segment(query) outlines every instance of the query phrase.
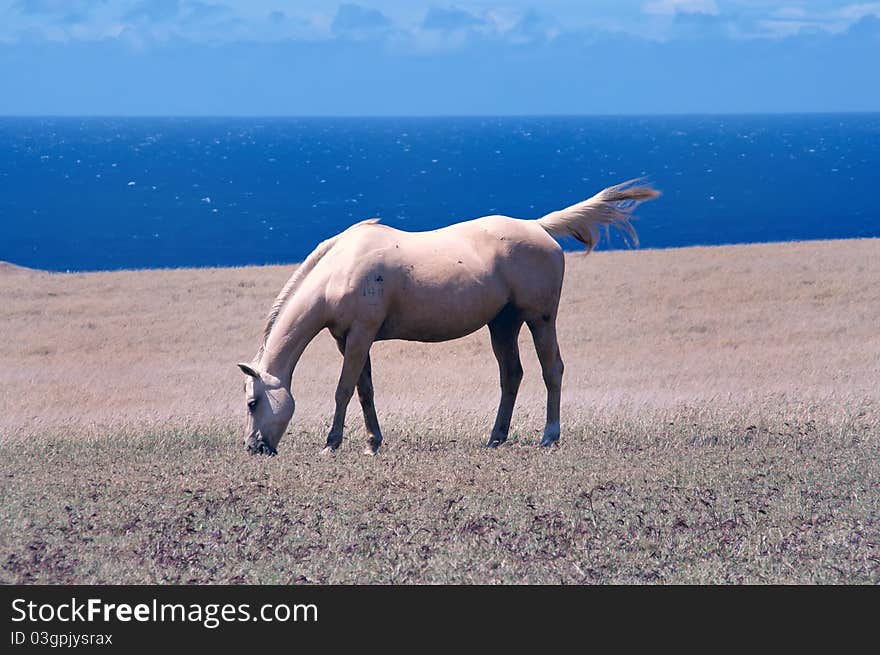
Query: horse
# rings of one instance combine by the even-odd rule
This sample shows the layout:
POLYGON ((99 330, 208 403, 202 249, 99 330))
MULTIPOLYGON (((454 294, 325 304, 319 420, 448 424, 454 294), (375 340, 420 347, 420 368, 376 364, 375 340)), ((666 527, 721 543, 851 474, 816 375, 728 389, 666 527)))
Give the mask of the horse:
POLYGON ((487 326, 500 373, 501 398, 487 447, 497 447, 506 441, 522 375, 518 339, 523 324, 529 326, 547 390, 546 421, 540 446, 558 445, 560 434, 560 398, 564 365, 557 340, 556 321, 564 274, 564 255, 557 238, 572 237, 583 244, 588 254, 598 242, 601 228, 617 227, 633 244, 639 243, 631 221, 635 206, 660 194, 639 179, 612 186, 581 202, 537 219, 520 219, 499 215, 486 216, 429 231, 407 232, 383 225, 375 218, 361 221, 318 245, 288 280, 273 304, 264 328, 262 344, 252 362, 237 364, 245 375, 246 419, 245 446, 250 453, 274 455, 296 408, 291 389, 292 374, 307 345, 324 329, 328 329, 344 358, 335 394, 335 412, 323 453, 332 453, 341 446, 347 407, 357 388, 368 438, 365 454, 376 454, 383 441, 375 406, 369 349, 375 341, 397 339, 426 342, 454 340, 487 326))

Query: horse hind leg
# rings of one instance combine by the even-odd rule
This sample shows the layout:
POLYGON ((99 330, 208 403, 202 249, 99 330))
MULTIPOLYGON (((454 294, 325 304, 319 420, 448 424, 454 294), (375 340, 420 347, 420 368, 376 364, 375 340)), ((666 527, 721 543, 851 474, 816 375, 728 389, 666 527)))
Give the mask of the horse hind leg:
POLYGON ((544 434, 540 445, 546 447, 555 445, 558 441, 560 436, 560 409, 561 389, 564 366, 558 346, 554 316, 549 316, 545 314, 534 320, 529 320, 528 325, 532 334, 538 358, 541 364, 543 377, 547 391, 547 413, 544 434))
POLYGON ((507 439, 513 411, 518 391, 523 375, 519 352, 518 339, 523 321, 512 308, 507 308, 488 324, 493 351, 499 364, 501 396, 494 426, 486 447, 497 447, 507 439))

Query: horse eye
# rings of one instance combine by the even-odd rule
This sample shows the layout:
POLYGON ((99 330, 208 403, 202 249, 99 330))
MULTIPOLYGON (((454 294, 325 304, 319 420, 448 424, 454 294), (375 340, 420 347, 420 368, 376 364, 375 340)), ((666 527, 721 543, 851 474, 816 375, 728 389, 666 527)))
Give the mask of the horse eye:
POLYGON ((252 411, 253 411, 257 404, 257 399, 255 398, 247 402, 248 409, 252 411))

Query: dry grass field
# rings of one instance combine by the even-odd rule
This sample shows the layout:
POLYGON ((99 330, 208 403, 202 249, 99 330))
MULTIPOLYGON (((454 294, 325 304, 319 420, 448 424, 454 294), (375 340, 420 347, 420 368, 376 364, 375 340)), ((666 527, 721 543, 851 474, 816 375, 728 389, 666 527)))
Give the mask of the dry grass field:
POLYGON ((340 356, 326 333, 311 344, 293 377, 298 410, 276 458, 249 457, 242 446, 243 399, 237 361, 249 360, 259 345, 264 316, 293 266, 51 275, 3 265, 0 279, 0 582, 508 583, 779 582, 878 583, 880 567, 880 240, 853 240, 569 255, 558 328, 565 363, 562 446, 546 453, 537 447, 543 425, 544 389, 526 330, 521 343, 525 376, 508 443, 496 451, 483 450, 499 396, 496 367, 486 331, 445 344, 379 343, 373 349, 373 376, 386 445, 376 459, 361 455, 364 437, 357 401, 349 409, 347 441, 335 457, 318 457, 329 425, 340 356))

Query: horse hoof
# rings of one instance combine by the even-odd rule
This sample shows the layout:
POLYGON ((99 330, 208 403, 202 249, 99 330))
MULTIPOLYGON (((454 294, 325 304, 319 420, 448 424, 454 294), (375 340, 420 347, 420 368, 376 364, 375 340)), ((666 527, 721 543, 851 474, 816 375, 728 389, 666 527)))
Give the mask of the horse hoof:
POLYGON ((374 457, 377 453, 377 449, 373 449, 373 447, 372 446, 368 446, 364 449, 363 453, 364 455, 374 457))
POLYGON ((321 456, 327 456, 335 454, 335 449, 330 447, 331 446, 325 446, 320 452, 321 456))
POLYGON ((543 448, 549 449, 560 446, 559 445, 558 439, 542 439, 539 445, 543 448))

